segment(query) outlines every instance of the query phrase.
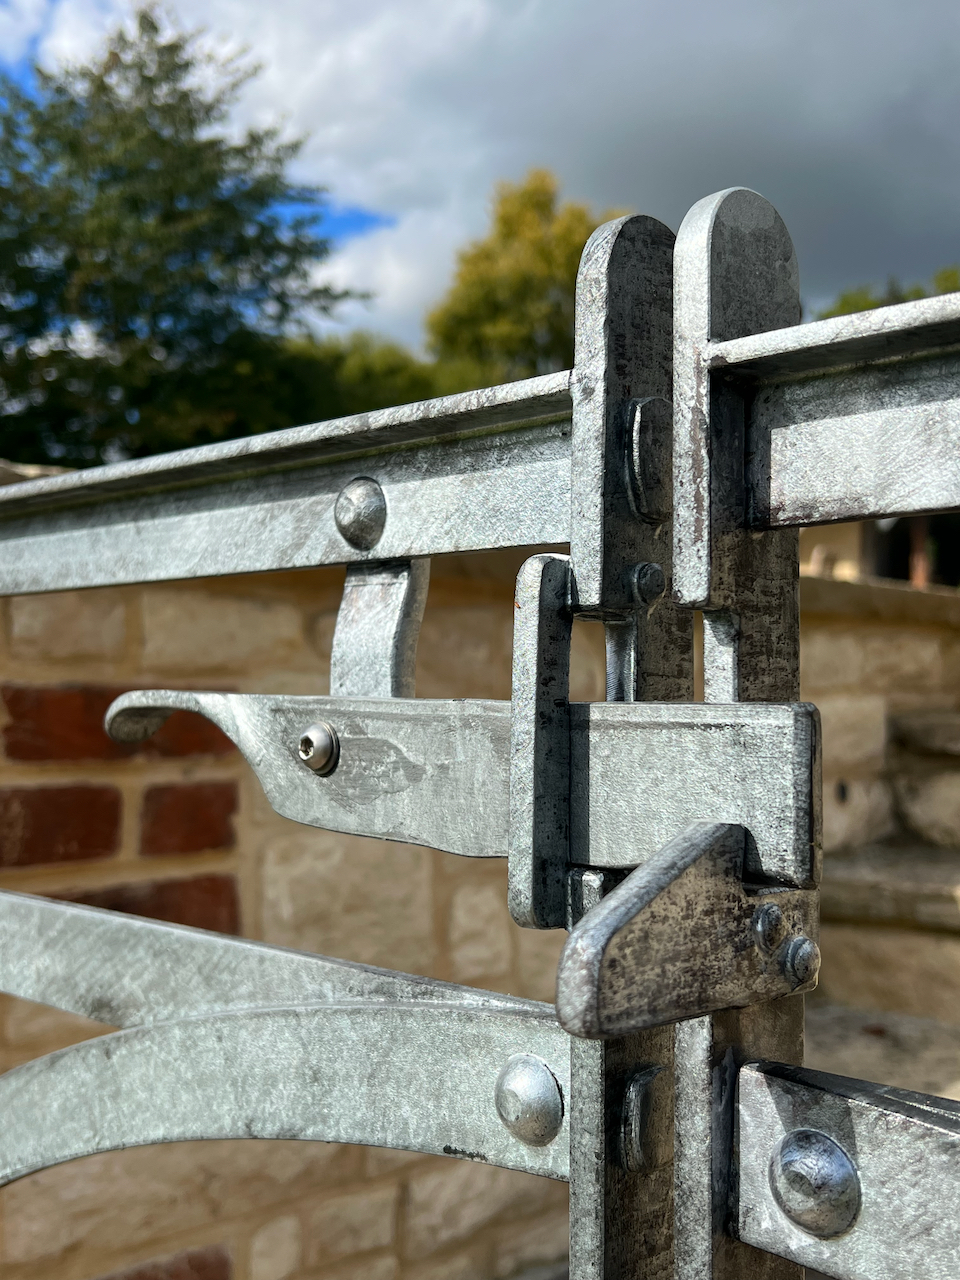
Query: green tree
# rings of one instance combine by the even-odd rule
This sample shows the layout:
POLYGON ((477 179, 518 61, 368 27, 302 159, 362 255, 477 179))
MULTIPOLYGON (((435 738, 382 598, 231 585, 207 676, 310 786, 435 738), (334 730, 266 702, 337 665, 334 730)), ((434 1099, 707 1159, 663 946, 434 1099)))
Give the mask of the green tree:
POLYGON ((872 286, 863 285, 840 293, 830 307, 818 313, 818 319, 854 313, 926 297, 960 291, 960 266, 952 266, 941 269, 933 275, 930 288, 920 284, 904 286, 894 277, 889 278, 885 290, 881 293, 876 292, 872 286))
POLYGON ((473 378, 476 385, 521 378, 570 367, 573 361, 574 289, 581 252, 592 231, 615 213, 596 216, 586 205, 570 202, 559 204, 557 179, 547 170, 535 169, 520 184, 502 183, 496 188, 491 230, 486 237, 467 246, 458 256, 455 277, 448 293, 427 319, 428 345, 441 366, 446 366, 454 382, 473 378))
POLYGON ((136 456, 258 431, 300 420, 305 398, 320 389, 326 375, 286 338, 309 311, 328 311, 340 295, 315 283, 315 271, 330 249, 316 228, 324 193, 292 182, 287 171, 301 143, 282 140, 276 128, 253 129, 233 138, 224 126, 239 91, 255 70, 204 52, 198 35, 165 31, 152 9, 140 10, 133 35, 117 30, 93 62, 49 73, 35 68, 35 88, 27 93, 5 76, 0 85, 0 453, 19 460, 51 459, 79 466, 111 457, 136 456))

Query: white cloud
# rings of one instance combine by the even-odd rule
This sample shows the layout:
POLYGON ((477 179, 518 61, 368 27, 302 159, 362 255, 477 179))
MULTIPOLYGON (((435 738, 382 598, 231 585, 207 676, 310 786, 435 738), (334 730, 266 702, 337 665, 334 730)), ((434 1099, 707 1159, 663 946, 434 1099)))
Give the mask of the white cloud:
MULTIPOLYGON (((653 212, 676 227, 688 205, 712 189, 742 183, 759 189, 779 206, 797 241, 806 293, 812 297, 893 272, 913 279, 960 257, 960 9, 953 0, 798 0, 793 5, 734 0, 721 7, 694 0, 443 0, 200 0, 174 0, 174 9, 186 24, 202 23, 231 47, 245 42, 266 66, 241 107, 244 119, 286 118, 292 130, 311 134, 300 165, 304 176, 328 185, 337 200, 393 214, 397 223, 348 244, 330 270, 335 279, 378 294, 372 308, 350 308, 343 316, 416 342, 423 311, 444 289, 455 247, 484 227, 492 183, 539 163, 554 167, 571 196, 653 212)), ((17 0, 0 8, 0 36, 8 23, 7 49, 23 47, 33 34, 45 59, 83 56, 128 7, 112 0, 17 0)))

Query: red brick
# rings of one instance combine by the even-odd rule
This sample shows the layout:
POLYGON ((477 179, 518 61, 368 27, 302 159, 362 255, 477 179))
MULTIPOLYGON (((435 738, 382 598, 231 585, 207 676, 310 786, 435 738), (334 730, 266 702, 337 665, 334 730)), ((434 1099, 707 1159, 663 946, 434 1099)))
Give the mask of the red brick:
POLYGON ((232 817, 237 808, 237 784, 232 781, 197 782, 152 786, 145 791, 141 813, 140 853, 146 857, 164 856, 233 848, 236 841, 232 817))
POLYGON ((218 1245, 205 1248, 187 1250, 164 1259, 147 1262, 102 1278, 102 1280, 231 1280, 232 1274, 231 1258, 225 1247, 218 1245))
POLYGON ((9 867, 106 858, 116 853, 120 842, 121 797, 117 789, 110 786, 76 785, 75 786, 6 788, 0 789, 0 866, 9 867))
POLYGON ((0 689, 10 720, 3 730, 6 757, 13 760, 116 760, 138 755, 150 758, 202 755, 223 756, 235 750, 234 744, 214 725, 195 712, 175 711, 160 730, 143 744, 113 743, 103 728, 104 716, 111 702, 128 689, 124 687, 92 686, 55 687, 7 685, 0 689))
POLYGON ((101 908, 229 934, 238 934, 240 930, 239 905, 236 881, 232 875, 205 875, 195 877, 156 881, 122 883, 97 890, 68 891, 50 896, 101 908))

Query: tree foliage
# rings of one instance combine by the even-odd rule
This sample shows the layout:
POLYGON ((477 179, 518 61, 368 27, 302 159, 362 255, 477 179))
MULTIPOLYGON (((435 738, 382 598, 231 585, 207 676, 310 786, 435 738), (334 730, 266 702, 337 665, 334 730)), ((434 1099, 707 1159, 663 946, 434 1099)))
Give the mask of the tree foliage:
POLYGON ((460 363, 462 378, 471 364, 478 384, 525 377, 570 367, 573 361, 574 295, 579 260, 586 241, 599 224, 616 214, 595 215, 586 205, 570 202, 559 204, 557 179, 547 170, 534 169, 519 184, 502 183, 497 186, 490 234, 461 250, 450 291, 426 321, 430 349, 440 362, 460 363))
POLYGON ((276 128, 252 129, 232 138, 225 126, 230 108, 252 70, 203 52, 198 35, 164 31, 152 10, 140 10, 133 35, 119 29, 90 64, 35 74, 35 87, 27 93, 6 76, 0 82, 0 415, 0 450, 11 459, 35 460, 40 456, 80 465, 115 456, 134 456, 281 426, 300 419, 300 399, 319 374, 285 337, 306 311, 328 311, 338 295, 315 283, 315 270, 329 250, 316 228, 324 193, 292 182, 287 171, 301 144, 282 140, 276 128))
POLYGON ((934 273, 929 287, 919 284, 904 286, 894 276, 889 279, 883 292, 877 292, 871 285, 862 285, 840 293, 830 307, 818 313, 819 319, 859 312, 935 295, 940 295, 960 291, 960 266, 949 266, 934 273))

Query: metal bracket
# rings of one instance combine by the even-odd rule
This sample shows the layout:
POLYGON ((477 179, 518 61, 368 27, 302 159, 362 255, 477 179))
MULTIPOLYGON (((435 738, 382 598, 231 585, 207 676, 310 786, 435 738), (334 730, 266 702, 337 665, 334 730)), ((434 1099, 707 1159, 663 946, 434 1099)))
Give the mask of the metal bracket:
POLYGON ((720 1009, 745 1006, 814 988, 819 967, 817 891, 744 884, 746 831, 739 825, 700 823, 690 827, 619 884, 572 929, 559 963, 557 1009, 560 1022, 571 1034, 585 1038, 608 1038, 703 1015, 720 1009))
POLYGON ((424 610, 429 580, 430 560, 423 559, 349 565, 334 633, 330 669, 330 694, 339 697, 413 698, 417 641, 424 610))

